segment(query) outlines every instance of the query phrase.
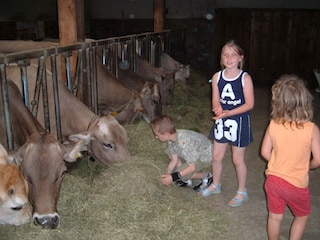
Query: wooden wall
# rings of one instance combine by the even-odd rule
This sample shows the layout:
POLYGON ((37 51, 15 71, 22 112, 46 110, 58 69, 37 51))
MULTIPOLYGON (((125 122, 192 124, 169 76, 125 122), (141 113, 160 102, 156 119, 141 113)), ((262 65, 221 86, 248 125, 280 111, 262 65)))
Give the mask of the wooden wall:
MULTIPOLYGON (((252 76, 256 85, 270 86, 281 75, 287 73, 294 73, 304 78, 309 84, 311 88, 317 87, 317 82, 315 77, 312 72, 313 68, 320 68, 320 10, 297 10, 275 9, 216 9, 214 19, 210 21, 203 18, 179 19, 165 19, 165 29, 186 29, 186 58, 182 62, 191 64, 192 67, 201 71, 210 78, 212 74, 220 69, 220 52, 221 48, 226 41, 230 39, 235 39, 239 41, 244 49, 246 61, 245 68, 252 76)), ((153 23, 152 19, 120 20, 106 20, 96 19, 91 21, 91 32, 93 37, 103 38, 112 35, 136 33, 153 30, 153 23)))
MULTIPOLYGON (((228 39, 237 39, 245 50, 246 61, 245 68, 252 76, 256 85, 270 85, 281 75, 285 73, 294 73, 307 80, 311 88, 317 87, 317 82, 312 72, 313 68, 320 68, 320 10, 299 10, 277 9, 231 9, 215 9, 213 21, 202 18, 176 19, 165 19, 165 29, 186 29, 186 42, 184 58, 179 60, 199 70, 210 79, 212 74, 220 69, 220 49, 228 39)), ((90 24, 86 31, 86 36, 90 38, 99 39, 136 33, 153 32, 153 19, 89 19, 90 24)), ((58 34, 57 23, 45 22, 46 38, 56 38, 58 34)), ((1 22, 0 27, 0 39, 16 36, 17 32, 7 32, 13 27, 6 27, 1 22)))
POLYGON ((308 82, 310 87, 315 87, 317 83, 312 71, 313 68, 320 68, 320 10, 255 10, 245 9, 241 10, 237 9, 218 9, 214 21, 214 36, 213 49, 215 62, 214 66, 219 68, 219 58, 221 47, 228 39, 233 38, 238 40, 242 45, 246 53, 246 68, 254 78, 256 84, 265 85, 271 85, 277 77, 285 73, 293 73, 302 77, 308 82))

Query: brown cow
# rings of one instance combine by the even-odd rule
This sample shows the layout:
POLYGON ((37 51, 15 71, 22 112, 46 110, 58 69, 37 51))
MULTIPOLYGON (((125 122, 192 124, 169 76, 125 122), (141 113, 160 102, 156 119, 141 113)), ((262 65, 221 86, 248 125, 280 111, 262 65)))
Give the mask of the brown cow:
POLYGON ((158 85, 153 85, 156 83, 146 84, 138 87, 132 87, 126 83, 126 80, 130 80, 136 77, 140 78, 140 76, 133 72, 129 73, 125 71, 129 74, 121 74, 123 70, 120 74, 121 69, 119 67, 119 74, 117 78, 101 61, 102 56, 98 52, 96 61, 97 65, 97 75, 99 114, 113 113, 120 124, 131 123, 139 116, 141 116, 148 122, 152 121, 155 117, 159 115, 160 96, 158 90, 158 85), (155 101, 156 98, 159 101, 155 101))
MULTIPOLYGON (((57 211, 57 204, 59 196, 63 174, 66 170, 66 166, 64 161, 73 162, 80 156, 80 151, 85 142, 80 140, 78 143, 72 143, 65 145, 60 144, 53 135, 49 133, 45 133, 41 125, 26 107, 23 102, 18 87, 12 81, 8 81, 8 91, 12 128, 14 143, 14 150, 7 159, 10 164, 14 159, 20 166, 20 170, 27 181, 29 185, 29 198, 33 208, 33 220, 35 224, 50 228, 56 228, 59 224, 60 217, 57 211)), ((0 140, 1 144, 6 145, 6 136, 4 131, 0 131, 0 140)), ((4 126, 4 118, 0 117, 0 126, 4 126)), ((4 112, 2 102, 0 104, 0 112, 4 112)))
POLYGON ((150 122, 158 116, 162 116, 162 109, 161 100, 160 96, 159 83, 148 82, 129 68, 128 69, 124 69, 118 68, 118 77, 120 81, 130 88, 134 90, 139 92, 142 98, 142 102, 145 110, 148 114, 144 113, 142 115, 147 122, 150 122))
POLYGON ((190 76, 190 65, 185 65, 177 61, 168 54, 164 52, 161 52, 161 56, 160 65, 165 71, 174 72, 175 72, 175 79, 178 79, 182 81, 182 82, 186 82, 186 81, 190 76))
POLYGON ((31 212, 28 200, 28 185, 26 181, 20 172, 18 166, 15 164, 7 165, 7 152, 4 147, 0 143, 0 224, 4 224, 21 225, 26 223, 30 221, 31 212))
MULTIPOLYGON (((119 82, 115 76, 106 70, 104 65, 102 65, 101 60, 97 57, 96 61, 97 65, 98 95, 99 109, 99 113, 102 114, 112 113, 119 122, 121 124, 132 123, 138 116, 142 116, 147 121, 152 120, 157 114, 157 110, 154 106, 154 102, 149 93, 153 91, 153 89, 149 89, 150 85, 148 85, 142 90, 136 92, 119 82)), ((56 47, 60 46, 55 42, 45 42, 23 41, 19 40, 15 41, 3 40, 0 43, 0 50, 3 54, 14 53, 14 52, 56 47)), ((45 65, 50 69, 51 65, 49 62, 45 65)), ((58 58, 58 65, 60 65, 60 58, 58 58)), ((37 61, 32 60, 33 63, 37 64, 37 61)), ((95 41, 89 39, 86 41, 95 41)), ((60 72, 60 67, 57 68, 60 72)))
MULTIPOLYGON (((110 114, 103 116, 98 116, 68 90, 65 85, 61 80, 58 80, 59 97, 60 107, 62 134, 65 140, 73 140, 78 141, 82 138, 87 143, 82 150, 88 152, 99 161, 109 167, 114 163, 123 160, 128 160, 130 157, 130 153, 127 146, 128 138, 128 134, 122 125, 110 114)), ((50 122, 51 132, 56 133, 56 123, 55 119, 53 90, 52 83, 52 74, 48 69, 46 72, 48 91, 48 96, 50 115, 50 122)), ((27 67, 28 79, 28 89, 34 89, 38 69, 37 65, 32 64, 27 67)), ((14 65, 11 65, 6 68, 8 78, 12 79, 20 87, 20 68, 14 65)), ((39 109, 37 118, 40 123, 44 123, 44 115, 42 105, 42 96, 40 96, 39 109)))
POLYGON ((150 63, 137 55, 136 56, 136 73, 148 81, 153 82, 159 82, 160 89, 161 101, 162 105, 167 106, 173 105, 174 93, 175 81, 174 77, 175 73, 173 72, 169 72, 169 73, 160 68, 158 68, 154 66, 150 63))
POLYGON ((99 113, 105 115, 111 112, 119 122, 121 124, 133 123, 138 116, 142 115, 146 118, 149 118, 148 113, 144 107, 142 100, 145 97, 137 91, 130 88, 125 85, 110 72, 101 62, 97 56, 97 75, 98 97, 98 105, 99 113))

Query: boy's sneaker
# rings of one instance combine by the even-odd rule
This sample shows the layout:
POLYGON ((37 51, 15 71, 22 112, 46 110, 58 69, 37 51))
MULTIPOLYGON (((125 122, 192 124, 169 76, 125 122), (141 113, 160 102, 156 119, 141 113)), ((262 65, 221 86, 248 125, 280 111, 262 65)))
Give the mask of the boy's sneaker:
POLYGON ((198 192, 207 187, 213 182, 213 177, 211 173, 207 172, 204 176, 200 183, 193 188, 194 190, 198 192))
POLYGON ((190 179, 186 180, 177 180, 175 183, 178 185, 176 186, 182 187, 189 186, 187 187, 192 187, 193 182, 191 181, 193 180, 190 179))

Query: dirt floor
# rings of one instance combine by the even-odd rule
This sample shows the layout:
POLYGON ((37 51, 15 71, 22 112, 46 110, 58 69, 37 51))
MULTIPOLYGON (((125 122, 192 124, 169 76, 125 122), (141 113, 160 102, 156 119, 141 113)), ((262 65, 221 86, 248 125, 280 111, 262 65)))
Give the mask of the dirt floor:
MULTIPOLYGON (((222 183, 222 194, 207 197, 209 198, 208 203, 214 208, 226 209, 225 213, 230 216, 231 223, 229 227, 230 231, 224 239, 241 239, 254 240, 267 239, 266 228, 267 213, 266 204, 266 200, 263 188, 265 177, 263 173, 267 163, 259 157, 259 151, 261 142, 264 132, 264 130, 268 123, 269 93, 269 88, 255 88, 255 107, 252 113, 252 120, 254 137, 254 141, 248 148, 246 154, 246 159, 248 170, 248 177, 247 186, 250 200, 240 207, 233 209, 227 206, 228 201, 233 197, 237 188, 234 168, 232 164, 229 151, 224 160, 224 165, 222 183)), ((320 239, 320 230, 319 226, 320 218, 320 192, 319 188, 320 178, 320 169, 310 171, 310 185, 312 206, 312 210, 303 239, 307 240, 320 239)), ((280 239, 288 239, 290 226, 293 219, 292 214, 287 209, 282 225, 280 239)), ((314 97, 315 113, 315 121, 319 126, 320 122, 320 116, 319 112, 320 106, 319 95, 313 90, 314 97)))
MULTIPOLYGON (((248 177, 247 186, 250 199, 242 207, 232 208, 227 205, 236 192, 237 188, 236 174, 231 159, 230 150, 226 153, 222 175, 222 193, 205 198, 201 198, 191 189, 179 188, 175 185, 168 187, 160 185, 158 176, 162 174, 167 164, 167 157, 164 153, 166 146, 155 139, 148 124, 143 121, 125 126, 131 136, 129 146, 135 161, 119 164, 109 169, 102 167, 97 163, 82 161, 79 168, 65 177, 59 201, 58 208, 61 215, 61 223, 58 229, 54 230, 42 229, 32 223, 21 226, 0 226, 0 239, 41 240, 47 239, 68 240, 76 239, 81 240, 103 240, 107 239, 118 240, 154 239, 175 240, 185 239, 244 240, 260 240, 267 239, 266 228, 267 214, 265 194, 263 188, 265 178, 264 173, 267 164, 259 156, 260 145, 269 116, 270 88, 260 88, 255 86, 255 107, 252 113, 252 122, 254 138, 254 142, 247 148, 246 159, 248 170, 248 177)), ((171 107, 164 107, 165 113, 174 117, 177 128, 194 129, 204 134, 208 133, 213 123, 209 118, 212 114, 210 100, 211 89, 205 78, 200 78, 194 73, 194 79, 200 79, 201 84, 192 80, 185 85, 178 82, 176 88, 175 104, 171 107)), ((318 185, 320 181, 320 169, 310 171, 310 184, 312 204, 312 212, 303 239, 308 240, 320 239, 320 191, 318 185)), ((287 210, 282 225, 280 240, 288 239, 290 226, 293 218, 289 210, 287 210)), ((311 90, 314 95, 315 121, 320 127, 320 95, 311 90)))

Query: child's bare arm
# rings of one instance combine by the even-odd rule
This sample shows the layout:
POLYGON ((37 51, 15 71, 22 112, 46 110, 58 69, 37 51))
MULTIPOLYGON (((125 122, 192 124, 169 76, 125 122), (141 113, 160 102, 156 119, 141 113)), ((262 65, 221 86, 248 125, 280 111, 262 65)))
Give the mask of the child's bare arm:
POLYGON ((196 169, 196 166, 194 162, 193 164, 189 165, 187 166, 189 167, 187 167, 181 171, 180 170, 180 175, 183 177, 190 174, 194 173, 196 169))
POLYGON ((223 110, 220 103, 220 96, 218 87, 217 83, 218 73, 215 73, 212 78, 212 111, 216 114, 214 115, 218 116, 223 113, 222 112, 223 110))
POLYGON ((271 158, 271 154, 273 147, 270 135, 269 134, 269 126, 266 130, 262 143, 261 148, 261 154, 263 158, 267 161, 269 161, 271 158))
POLYGON ((320 132, 318 126, 315 125, 313 129, 312 136, 311 144, 312 158, 310 162, 310 169, 312 169, 320 167, 320 132))
POLYGON ((168 165, 166 173, 169 174, 171 174, 173 171, 177 166, 179 159, 177 154, 173 154, 175 155, 171 155, 169 156, 170 160, 169 164, 168 165))

